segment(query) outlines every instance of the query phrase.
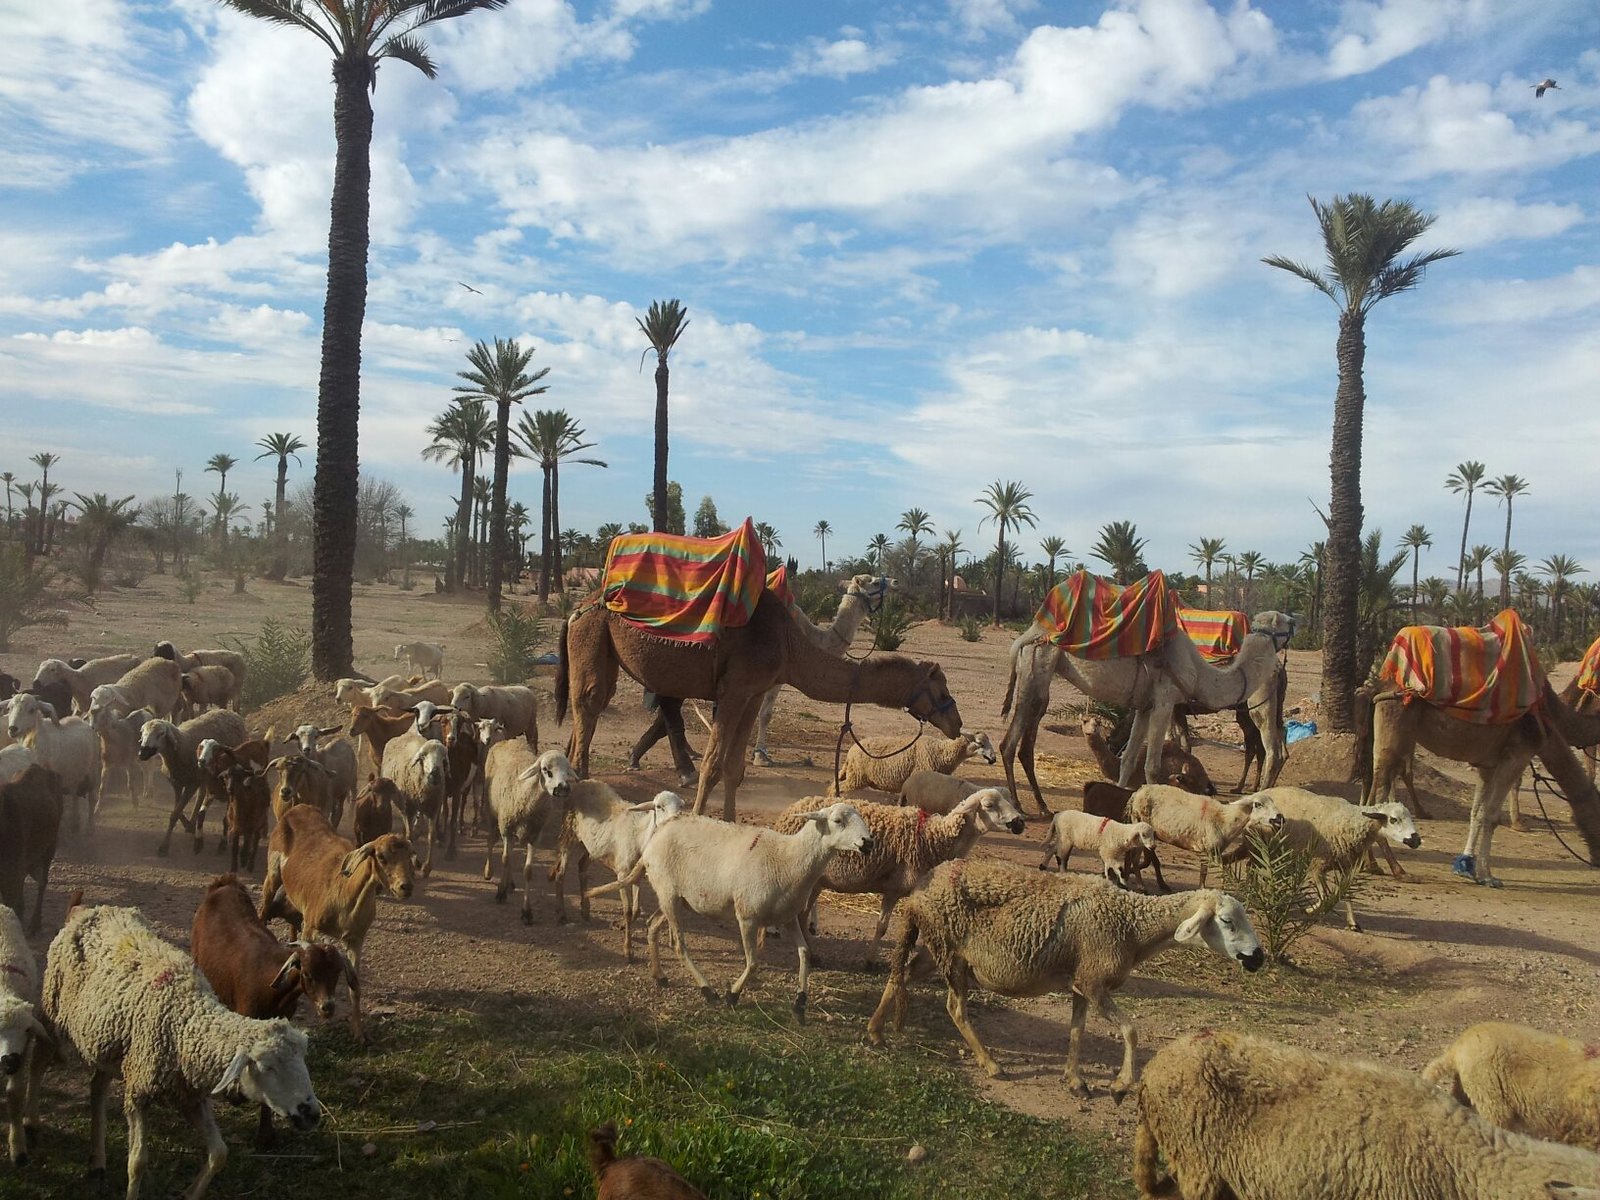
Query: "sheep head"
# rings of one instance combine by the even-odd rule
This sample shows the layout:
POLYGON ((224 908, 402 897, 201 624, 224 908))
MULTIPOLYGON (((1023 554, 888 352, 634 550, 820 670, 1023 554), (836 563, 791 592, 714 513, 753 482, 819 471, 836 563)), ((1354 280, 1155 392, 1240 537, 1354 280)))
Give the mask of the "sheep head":
POLYGON ((28 1046, 28 1038, 36 1036, 50 1042, 50 1036, 38 1018, 33 1005, 13 995, 0 996, 0 1074, 7 1076, 15 1075, 22 1066, 28 1046))
POLYGON ((563 798, 569 795, 572 787, 578 780, 575 770, 565 754, 558 750, 549 750, 542 753, 534 764, 519 773, 518 780, 527 781, 537 778, 543 791, 552 797, 563 798))
POLYGON ((144 723, 140 731, 138 757, 145 762, 161 753, 164 747, 175 744, 176 736, 176 727, 169 721, 162 719, 153 719, 144 723))
POLYGON ((1379 832, 1384 839, 1395 845, 1415 849, 1420 847, 1422 840, 1411 813, 1400 802, 1392 801, 1381 805, 1371 805, 1360 808, 1363 815, 1379 824, 1379 832))
POLYGON ((995 748, 989 735, 982 731, 971 731, 963 729, 960 736, 967 743, 966 756, 978 758, 988 765, 994 765, 997 760, 995 748))
POLYGON ((855 851, 864 855, 872 852, 874 841, 869 828, 856 808, 848 802, 840 801, 806 815, 806 821, 817 826, 820 837, 829 848, 844 851, 855 851))
POLYGON ((241 1095, 246 1099, 265 1106, 300 1130, 309 1130, 319 1124, 322 1108, 314 1093, 305 1061, 307 1036, 283 1020, 268 1022, 270 1028, 251 1046, 239 1047, 211 1095, 241 1095))
POLYGON ((1246 825, 1249 830, 1264 832, 1268 835, 1282 827, 1283 818, 1273 801, 1268 797, 1258 795, 1244 797, 1232 803, 1245 807, 1249 814, 1246 825))
POLYGON ((1237 899, 1223 892, 1206 890, 1193 893, 1195 906, 1173 934, 1174 941, 1181 943, 1200 942, 1223 958, 1237 960, 1249 973, 1259 969, 1265 958, 1264 951, 1243 906, 1237 899))
POLYGON ((1004 789, 999 787, 991 787, 978 790, 960 801, 951 811, 951 815, 971 813, 975 815, 981 829, 985 832, 1002 829, 1014 834, 1022 834, 1025 829, 1024 817, 1014 798, 1004 789))
POLYGON ((9 713, 7 721, 7 732, 11 738, 18 739, 38 729, 46 718, 54 719, 54 708, 32 695, 25 693, 10 699, 9 704, 9 713))

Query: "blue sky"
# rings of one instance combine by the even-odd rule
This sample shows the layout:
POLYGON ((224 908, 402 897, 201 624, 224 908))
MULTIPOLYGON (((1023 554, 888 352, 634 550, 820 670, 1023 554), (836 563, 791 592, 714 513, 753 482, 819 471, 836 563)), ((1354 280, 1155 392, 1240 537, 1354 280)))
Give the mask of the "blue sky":
MULTIPOLYGON (((725 520, 767 519, 805 566, 817 562, 816 521, 831 523, 830 553, 859 550, 916 505, 975 550, 994 539, 974 498, 995 478, 1023 480, 1040 520, 1023 549, 1054 533, 1083 558, 1104 521, 1135 520, 1152 564, 1192 571, 1187 546, 1205 535, 1288 560, 1321 534, 1312 502, 1325 507, 1337 310, 1324 296, 1258 260, 1271 252, 1321 262, 1308 196, 1353 191, 1408 198, 1439 218, 1423 245, 1461 248, 1413 293, 1383 302, 1368 319, 1365 511, 1390 544, 1414 521, 1435 535, 1422 573, 1451 575, 1462 507, 1442 481, 1465 458, 1530 480, 1516 507, 1514 544, 1533 560, 1564 552, 1599 572, 1600 262, 1595 203, 1600 129, 1600 12, 1590 0, 1325 0, 1084 4, 975 0, 938 3, 515 0, 429 33, 441 78, 385 63, 375 93, 373 236, 363 375, 362 468, 400 484, 430 532, 457 491, 453 475, 418 454, 474 339, 513 335, 535 345, 550 394, 582 423, 610 468, 563 472, 563 525, 641 520, 651 467, 653 385, 635 320, 654 298, 681 297, 692 322, 673 360, 671 468, 691 509, 709 492, 725 520), (1529 84, 1548 75, 1561 86, 1538 99, 1529 84)), ((181 464, 191 493, 215 487, 201 467, 217 451, 245 460, 228 481, 255 513, 271 491, 270 463, 251 461, 263 433, 293 430, 312 444, 333 141, 327 53, 310 35, 248 21, 206 0, 76 0, 11 14, 0 54, 0 359, 7 419, 0 468, 32 479, 31 453, 55 450, 67 490, 158 495, 181 464)), ((1480 498, 1471 540, 1499 544, 1504 511, 1480 498)), ((538 473, 522 466, 510 493, 536 508, 538 473)))

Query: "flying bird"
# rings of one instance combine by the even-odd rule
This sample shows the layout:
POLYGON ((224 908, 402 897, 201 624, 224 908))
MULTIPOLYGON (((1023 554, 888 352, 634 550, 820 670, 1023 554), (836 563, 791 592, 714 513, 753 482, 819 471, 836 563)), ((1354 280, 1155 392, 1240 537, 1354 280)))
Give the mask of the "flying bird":
POLYGON ((1536 93, 1536 98, 1541 98, 1547 90, 1555 89, 1560 90, 1555 79, 1547 77, 1540 82, 1529 86, 1533 87, 1536 93))
MULTIPOLYGON (((459 280, 458 284, 470 292, 480 295, 484 294, 479 290, 459 280)), ((1553 80, 1551 85, 1553 86, 1553 80)))

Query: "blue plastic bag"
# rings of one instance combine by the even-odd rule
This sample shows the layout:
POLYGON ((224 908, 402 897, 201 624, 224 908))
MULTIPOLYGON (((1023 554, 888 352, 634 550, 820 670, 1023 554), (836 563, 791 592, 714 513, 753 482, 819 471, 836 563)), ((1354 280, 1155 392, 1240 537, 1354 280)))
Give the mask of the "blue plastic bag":
POLYGON ((1314 736, 1318 731, 1316 723, 1312 721, 1305 721, 1290 720, 1285 723, 1286 743, 1291 745, 1297 742, 1314 736))

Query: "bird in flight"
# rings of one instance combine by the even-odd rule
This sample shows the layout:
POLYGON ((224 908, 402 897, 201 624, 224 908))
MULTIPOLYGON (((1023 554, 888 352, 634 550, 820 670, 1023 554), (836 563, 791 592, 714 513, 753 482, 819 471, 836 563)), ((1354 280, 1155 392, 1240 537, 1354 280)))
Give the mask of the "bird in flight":
POLYGON ((1547 90, 1555 89, 1560 90, 1555 79, 1547 77, 1541 81, 1529 86, 1533 87, 1536 93, 1536 98, 1541 98, 1547 90))
MULTIPOLYGON (((480 295, 484 294, 479 290, 459 280, 458 284, 470 292, 480 295)), ((1554 86, 1552 81, 1550 86, 1554 86)))

